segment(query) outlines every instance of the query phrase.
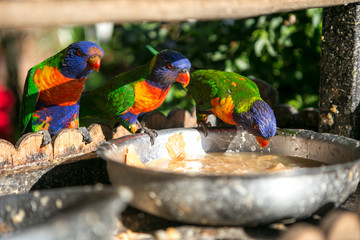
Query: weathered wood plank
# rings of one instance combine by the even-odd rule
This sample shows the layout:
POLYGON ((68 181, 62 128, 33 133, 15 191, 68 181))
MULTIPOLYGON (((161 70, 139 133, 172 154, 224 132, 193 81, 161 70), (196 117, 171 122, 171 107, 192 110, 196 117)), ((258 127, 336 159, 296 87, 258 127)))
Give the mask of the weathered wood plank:
POLYGON ((167 124, 168 121, 166 116, 164 116, 161 112, 153 111, 154 112, 147 113, 143 118, 141 121, 141 124, 146 127, 152 129, 156 129, 158 130, 166 128, 167 124))
POLYGON ((109 126, 98 124, 92 124, 87 128, 93 140, 92 143, 86 144, 83 141, 83 136, 78 130, 69 128, 63 129, 61 130, 52 137, 52 143, 47 145, 44 147, 40 147, 43 139, 43 135, 39 133, 28 133, 23 135, 17 142, 15 146, 11 143, 3 139, 0 139, 0 170, 5 169, 14 169, 18 167, 40 165, 52 164, 59 161, 61 162, 69 158, 73 158, 83 154, 90 153, 96 151, 97 147, 106 141, 114 138, 118 138, 131 133, 121 126, 118 127, 113 130, 109 126))
POLYGON ((174 109, 168 114, 167 119, 167 124, 165 128, 169 128, 188 127, 197 127, 196 116, 195 109, 191 114, 190 112, 183 109, 174 109))
POLYGON ((27 133, 22 136, 17 142, 15 146, 17 150, 15 157, 13 154, 13 166, 15 167, 17 166, 31 164, 31 163, 40 164, 51 161, 53 157, 53 148, 51 143, 43 147, 40 147, 43 139, 43 135, 39 133, 27 133))
POLYGON ((0 139, 0 169, 5 168, 11 167, 12 165, 13 157, 16 153, 16 149, 15 149, 14 145, 7 141, 3 139, 0 139))
POLYGON ((157 129, 157 130, 170 128, 187 127, 195 127, 197 126, 196 119, 196 115, 195 110, 190 113, 189 111, 182 109, 173 109, 168 115, 167 117, 165 116, 161 113, 156 111, 146 114, 143 118, 141 122, 143 125, 151 129, 157 129))
POLYGON ((116 127, 113 131, 113 134, 112 139, 120 138, 121 137, 126 135, 130 135, 131 133, 126 129, 122 126, 120 126, 116 127))
POLYGON ((81 0, 73 1, 67 0, 57 1, 53 0, 45 1, 37 1, 33 0, 21 1, 4 0, 0 2, 0 27, 12 28, 17 27, 37 27, 52 26, 68 24, 91 24, 108 21, 117 23, 147 21, 183 21, 189 19, 207 20, 230 19, 237 19, 258 16, 260 15, 299 10, 309 8, 334 6, 358 2, 358 0, 275 0, 270 1, 256 0, 174 0, 170 1, 166 0, 139 0, 135 1, 131 0, 105 0, 101 1, 89 0, 81 0), (75 14, 80 11, 87 14, 75 14))
POLYGON ((84 153, 85 143, 84 141, 83 143, 83 138, 82 134, 78 130, 70 128, 65 128, 56 133, 53 137, 54 159, 57 159, 66 158, 78 155, 82 153, 84 153))
POLYGON ((92 139, 92 142, 84 146, 84 152, 89 152, 96 151, 97 147, 106 141, 112 139, 113 134, 112 129, 108 126, 101 124, 91 124, 88 128, 89 133, 92 139))

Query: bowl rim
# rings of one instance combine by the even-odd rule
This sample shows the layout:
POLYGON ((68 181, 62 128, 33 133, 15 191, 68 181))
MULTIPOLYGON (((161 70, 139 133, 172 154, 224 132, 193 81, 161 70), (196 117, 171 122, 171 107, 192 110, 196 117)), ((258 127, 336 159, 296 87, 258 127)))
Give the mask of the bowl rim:
MULTIPOLYGON (((187 173, 182 173, 158 170, 147 168, 142 168, 130 166, 115 160, 107 156, 106 151, 110 150, 114 150, 113 145, 119 144, 120 145, 124 145, 130 142, 135 141, 139 138, 148 138, 150 142, 150 137, 145 133, 141 133, 139 134, 133 134, 110 140, 100 145, 96 152, 100 157, 108 162, 118 163, 123 167, 133 171, 139 172, 139 174, 152 174, 181 178, 185 177, 188 178, 206 178, 214 180, 219 178, 224 179, 231 179, 235 178, 244 180, 257 178, 292 177, 296 177, 306 175, 327 174, 338 171, 339 168, 344 169, 350 168, 356 165, 360 165, 360 158, 352 160, 348 162, 325 165, 317 167, 304 167, 300 168, 269 172, 264 172, 244 174, 209 174, 187 173)), ((354 149, 359 148, 360 150, 360 141, 350 138, 329 133, 321 133, 310 130, 302 129, 283 129, 283 135, 292 136, 285 131, 308 133, 320 135, 326 138, 333 137, 338 138, 333 142, 338 142, 341 140, 355 143, 354 149)), ((192 131, 196 130, 203 133, 202 128, 168 128, 170 129, 157 130, 159 136, 167 134, 183 132, 184 131, 192 131)), ((210 131, 234 129, 231 127, 213 127, 210 131)))

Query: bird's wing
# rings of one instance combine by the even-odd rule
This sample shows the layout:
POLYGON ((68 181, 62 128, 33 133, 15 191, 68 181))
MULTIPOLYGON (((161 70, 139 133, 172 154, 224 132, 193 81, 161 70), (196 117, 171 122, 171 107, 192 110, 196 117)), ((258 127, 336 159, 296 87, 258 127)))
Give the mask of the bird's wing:
POLYGON ((38 100, 39 96, 39 87, 35 84, 34 79, 35 71, 39 68, 33 68, 29 69, 26 79, 20 108, 19 119, 20 119, 19 124, 20 129, 22 133, 24 133, 34 112, 36 104, 38 100))
POLYGON ((209 70, 198 70, 191 74, 191 80, 187 88, 188 89, 188 93, 195 101, 196 105, 196 109, 202 111, 209 111, 212 107, 211 100, 218 96, 219 89, 216 83, 217 81, 216 76, 213 76, 209 70))

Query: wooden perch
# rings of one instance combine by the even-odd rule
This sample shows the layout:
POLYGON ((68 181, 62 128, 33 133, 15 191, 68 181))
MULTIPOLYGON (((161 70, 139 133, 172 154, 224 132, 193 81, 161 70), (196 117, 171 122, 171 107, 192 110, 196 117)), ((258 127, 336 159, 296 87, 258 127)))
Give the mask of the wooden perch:
POLYGON ((149 21, 182 21, 190 19, 204 20, 237 19, 281 12, 285 12, 318 7, 327 7, 358 2, 357 0, 278 0, 267 1, 259 0, 176 0, 169 1, 167 0, 120 0, 105 0, 101 1, 89 0, 79 0, 75 1, 65 0, 52 0, 44 1, 32 0, 22 1, 4 0, 0 2, 0 27, 5 28, 39 27, 65 25, 66 24, 92 24, 100 22, 113 22, 117 23, 149 21))
POLYGON ((12 162, 14 167, 17 166, 25 165, 33 163, 45 163, 50 161, 53 157, 53 146, 50 144, 41 148, 42 141, 43 139, 43 135, 38 133, 27 133, 20 138, 17 142, 15 146, 17 150, 13 158, 12 162))
MULTIPOLYGON (((91 152, 96 150, 98 146, 113 137, 112 129, 108 126, 96 124, 91 124, 88 129, 93 141, 91 144, 85 144, 82 140, 82 135, 78 130, 72 129, 63 129, 53 136, 52 143, 44 147, 40 148, 43 138, 42 134, 36 133, 28 133, 23 135, 17 142, 15 146, 6 140, 0 139, 0 169, 11 169, 15 167, 30 165, 44 165, 55 162, 53 161, 61 162, 66 159, 74 157, 82 154, 91 152)), ((126 134, 124 130, 122 134, 126 134)), ((117 135, 119 138, 120 134, 117 135)))
POLYGON ((15 147, 9 142, 3 139, 0 139, 0 169, 7 168, 10 166, 12 166, 13 156, 15 155, 16 151, 15 147))
MULTIPOLYGON (((64 160, 95 151, 99 145, 111 139, 117 138, 131 134, 124 127, 120 126, 113 130, 108 126, 100 124, 92 124, 87 128, 92 138, 93 142, 89 144, 84 144, 82 135, 78 130, 69 128, 61 130, 52 137, 52 143, 44 147, 40 148, 43 138, 42 134, 36 133, 28 133, 23 135, 17 142, 15 146, 6 140, 0 139, 0 169, 12 169, 18 167, 32 165, 43 165, 63 162, 64 160)), ((144 125, 150 128, 157 129, 180 127, 192 127, 196 126, 196 119, 195 112, 191 113, 182 109, 175 109, 166 117, 161 113, 155 111, 146 115, 142 121, 144 125)))
POLYGON ((76 129, 66 128, 67 129, 63 129, 56 134, 53 138, 54 152, 54 159, 63 158, 73 155, 78 155, 84 152, 85 144, 85 142, 83 142, 83 137, 81 133, 77 130, 76 129))

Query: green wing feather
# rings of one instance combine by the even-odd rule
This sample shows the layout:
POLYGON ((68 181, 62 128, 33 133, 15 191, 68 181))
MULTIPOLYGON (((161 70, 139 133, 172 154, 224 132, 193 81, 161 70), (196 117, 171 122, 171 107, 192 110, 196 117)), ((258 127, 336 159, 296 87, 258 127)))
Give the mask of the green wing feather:
POLYGON ((216 79, 211 76, 209 70, 198 70, 192 73, 191 74, 191 80, 188 86, 187 85, 188 93, 194 100, 195 100, 197 109, 203 111, 207 111, 211 109, 212 108, 211 104, 211 100, 216 97, 219 91, 219 89, 216 84, 216 79))
POLYGON ((136 82, 145 80, 150 75, 150 63, 149 63, 133 69, 129 71, 118 75, 100 87, 93 90, 86 96, 83 95, 80 102, 80 124, 83 125, 92 122, 98 122, 111 124, 118 120, 117 116, 121 114, 133 105, 135 101, 134 86, 136 82))
POLYGON ((197 109, 203 111, 207 111, 211 109, 211 100, 219 97, 220 99, 225 98, 231 95, 237 112, 241 112, 248 111, 253 101, 261 99, 257 85, 249 79, 241 75, 232 72, 228 72, 213 70, 197 70, 191 74, 191 80, 188 87, 188 92, 195 100, 197 109))
POLYGON ((25 132, 27 127, 34 112, 35 107, 38 100, 39 94, 39 89, 34 82, 33 79, 34 74, 37 68, 31 68, 28 72, 24 87, 24 89, 22 99, 22 103, 21 103, 19 116, 20 116, 19 126, 22 133, 24 133, 25 132))
POLYGON ((39 90, 39 86, 36 85, 34 81, 34 75, 37 69, 42 69, 46 66, 58 67, 59 68, 64 56, 64 52, 68 50, 66 48, 57 54, 47 59, 33 67, 29 70, 26 78, 23 93, 19 116, 19 127, 22 133, 26 132, 31 130, 29 124, 30 121, 35 110, 36 105, 40 94, 39 90))

